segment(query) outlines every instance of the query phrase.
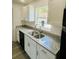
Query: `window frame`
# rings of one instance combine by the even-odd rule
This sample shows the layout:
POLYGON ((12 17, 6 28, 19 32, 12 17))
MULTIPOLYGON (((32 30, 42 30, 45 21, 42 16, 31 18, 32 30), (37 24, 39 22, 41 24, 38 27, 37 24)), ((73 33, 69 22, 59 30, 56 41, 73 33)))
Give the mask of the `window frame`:
MULTIPOLYGON (((34 7, 34 9, 35 11, 34 11, 35 16, 34 17, 35 18, 35 24, 37 24, 39 20, 38 20, 38 18, 45 19, 46 20, 46 24, 48 24, 48 15, 47 15, 47 17, 44 18, 43 17, 38 17, 36 9, 41 7, 47 7, 48 8, 48 5, 37 6, 37 7, 34 7), (36 22, 37 22, 37 23, 36 22)), ((48 11, 47 11, 47 14, 48 14, 48 11)), ((40 24, 42 24, 40 23, 40 24)))

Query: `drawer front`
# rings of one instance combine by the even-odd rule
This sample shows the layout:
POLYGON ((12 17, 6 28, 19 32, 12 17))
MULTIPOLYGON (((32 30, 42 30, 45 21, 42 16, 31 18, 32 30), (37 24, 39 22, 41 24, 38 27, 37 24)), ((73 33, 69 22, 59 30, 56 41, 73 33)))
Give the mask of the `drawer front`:
POLYGON ((43 46, 38 45, 37 47, 38 51, 38 55, 37 59, 55 59, 55 55, 51 54, 49 51, 42 47, 43 46))

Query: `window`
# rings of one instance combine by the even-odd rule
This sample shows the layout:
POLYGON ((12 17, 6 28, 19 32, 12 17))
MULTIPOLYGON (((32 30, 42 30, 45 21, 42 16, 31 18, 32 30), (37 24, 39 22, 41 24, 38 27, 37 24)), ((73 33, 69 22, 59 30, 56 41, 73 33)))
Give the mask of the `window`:
POLYGON ((48 12, 48 6, 43 6, 41 7, 36 7, 35 10, 35 24, 37 24, 41 26, 45 26, 43 25, 47 24, 48 12))
POLYGON ((35 7, 31 5, 29 5, 29 21, 35 21, 35 25, 39 25, 37 26, 38 28, 41 27, 46 29, 50 29, 51 27, 51 25, 47 23, 48 17, 48 6, 47 5, 39 6, 35 7))
POLYGON ((34 11, 34 7, 31 5, 29 5, 29 17, 28 15, 29 19, 28 17, 29 21, 34 21, 34 13, 35 15, 34 11))

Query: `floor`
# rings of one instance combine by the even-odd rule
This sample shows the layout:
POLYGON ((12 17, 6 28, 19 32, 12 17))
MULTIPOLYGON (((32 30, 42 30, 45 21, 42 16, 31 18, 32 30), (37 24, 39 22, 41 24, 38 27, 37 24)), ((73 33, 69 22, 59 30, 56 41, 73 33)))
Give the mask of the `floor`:
POLYGON ((23 49, 21 47, 19 43, 17 42, 12 42, 12 59, 30 59, 23 49))

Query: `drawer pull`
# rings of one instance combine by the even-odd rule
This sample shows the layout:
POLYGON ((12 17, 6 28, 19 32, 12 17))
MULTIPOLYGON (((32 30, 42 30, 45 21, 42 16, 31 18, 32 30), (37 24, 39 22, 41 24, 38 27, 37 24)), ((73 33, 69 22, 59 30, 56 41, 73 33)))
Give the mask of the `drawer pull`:
POLYGON ((38 57, 38 50, 36 53, 38 57))
POLYGON ((30 46, 30 44, 28 43, 29 48, 30 46))
POLYGON ((47 52, 43 50, 40 50, 44 53, 47 54, 47 52))

